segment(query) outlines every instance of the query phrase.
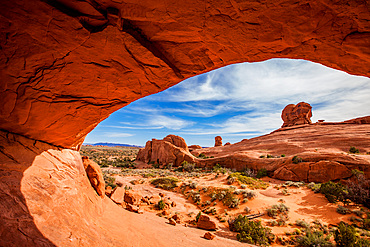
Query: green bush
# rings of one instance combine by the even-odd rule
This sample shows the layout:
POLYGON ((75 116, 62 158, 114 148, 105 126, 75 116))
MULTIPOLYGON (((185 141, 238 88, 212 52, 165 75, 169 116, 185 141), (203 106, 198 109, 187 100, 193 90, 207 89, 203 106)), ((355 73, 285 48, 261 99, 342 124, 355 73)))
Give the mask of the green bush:
POLYGON ((186 172, 190 172, 194 171, 195 167, 195 164, 191 163, 186 162, 188 161, 183 161, 182 164, 182 170, 186 172))
POLYGON ((350 153, 354 154, 359 153, 359 150, 356 148, 352 146, 351 146, 349 150, 349 154, 350 153))
POLYGON ((303 161, 302 158, 298 157, 299 156, 295 156, 292 158, 292 162, 295 164, 301 163, 303 161))
POLYGON ((265 168, 261 168, 263 169, 258 170, 256 177, 257 178, 259 178, 266 177, 268 174, 267 170, 265 168))
POLYGON ((163 200, 160 200, 155 206, 156 209, 159 210, 163 210, 164 209, 166 205, 163 200))
POLYGON ((304 247, 329 247, 333 246, 329 239, 330 239, 330 235, 325 236, 323 232, 321 231, 308 231, 302 236, 298 236, 296 239, 297 246, 304 247))
POLYGON ((288 215, 289 209, 285 204, 281 203, 279 204, 273 205, 272 207, 266 210, 268 216, 276 218, 278 215, 282 214, 286 215, 287 213, 288 215))
POLYGON ((250 177, 248 177, 239 172, 235 172, 235 173, 230 174, 228 178, 233 177, 235 177, 240 183, 248 185, 248 187, 252 188, 253 189, 266 189, 269 185, 269 184, 262 181, 261 180, 250 177))
POLYGON ((344 186, 340 183, 335 183, 331 181, 321 184, 320 191, 322 193, 322 195, 323 193, 330 203, 334 203, 338 201, 345 202, 346 200, 347 191, 346 190, 344 186))
POLYGON ((356 233, 356 231, 354 227, 343 222, 340 222, 340 223, 334 233, 334 239, 338 247, 354 247, 356 243, 357 238, 356 233))
POLYGON ((233 231, 238 232, 237 236, 237 240, 241 242, 263 246, 267 246, 271 240, 274 236, 271 232, 271 229, 262 226, 260 221, 253 221, 249 220, 246 216, 239 215, 238 217, 233 220, 229 220, 229 228, 233 231))
POLYGON ((166 177, 164 178, 157 178, 152 180, 151 182, 155 187, 167 190, 170 190, 178 186, 177 185, 177 184, 180 180, 176 178, 172 177, 166 177))
POLYGON ((303 220, 296 220, 296 222, 295 222, 297 226, 300 226, 305 228, 309 228, 310 227, 309 223, 308 223, 303 220))

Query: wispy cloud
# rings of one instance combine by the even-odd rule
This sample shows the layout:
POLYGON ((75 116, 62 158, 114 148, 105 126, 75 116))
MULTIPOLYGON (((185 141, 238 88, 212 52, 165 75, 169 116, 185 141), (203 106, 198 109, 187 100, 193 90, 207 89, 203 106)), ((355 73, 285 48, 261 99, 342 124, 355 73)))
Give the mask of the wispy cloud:
POLYGON ((134 135, 129 133, 113 132, 106 132, 104 133, 106 137, 114 138, 121 137, 119 138, 126 137, 130 137, 134 135))

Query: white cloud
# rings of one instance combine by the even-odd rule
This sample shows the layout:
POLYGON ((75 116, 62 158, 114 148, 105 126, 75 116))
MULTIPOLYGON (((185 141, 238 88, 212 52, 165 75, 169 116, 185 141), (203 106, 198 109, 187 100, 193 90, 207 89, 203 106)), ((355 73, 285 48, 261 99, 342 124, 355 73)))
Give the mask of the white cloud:
POLYGON ((153 115, 155 116, 151 116, 151 118, 148 122, 148 125, 151 126, 155 126, 162 127, 174 130, 178 130, 192 125, 193 123, 189 121, 184 120, 179 118, 173 117, 169 117, 161 115, 153 115))
POLYGON ((117 137, 130 137, 134 135, 132 134, 127 133, 115 132, 106 132, 104 133, 106 137, 114 138, 117 137))

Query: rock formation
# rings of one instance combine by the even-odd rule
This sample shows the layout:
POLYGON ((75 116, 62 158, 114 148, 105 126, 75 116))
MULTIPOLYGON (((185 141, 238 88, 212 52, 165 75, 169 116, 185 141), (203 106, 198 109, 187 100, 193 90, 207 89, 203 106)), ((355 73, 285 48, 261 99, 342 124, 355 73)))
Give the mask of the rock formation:
POLYGON ((310 60, 354 74, 370 76, 370 58, 369 45, 370 41, 369 10, 366 1, 349 0, 335 4, 324 0, 304 2, 278 0, 271 2, 228 2, 191 0, 187 1, 138 1, 114 0, 79 1, 65 0, 61 1, 13 0, 0 2, 1 33, 0 76, 0 129, 67 148, 78 148, 86 135, 101 121, 120 108, 140 98, 166 89, 189 77, 234 63, 260 61, 272 58, 296 58, 310 60))
MULTIPOLYGON (((165 232, 152 234, 141 217, 125 221, 130 216, 124 215, 110 199, 99 197, 90 185, 79 154, 66 148, 78 150, 87 133, 113 112, 142 97, 162 91, 189 77, 234 63, 260 61, 272 58, 299 58, 313 61, 354 74, 370 76, 369 28, 369 13, 367 2, 351 0, 336 3, 320 0, 305 3, 281 0, 268 2, 230 1, 143 1, 109 0, 83 1, 61 0, 55 1, 14 0, 0 2, 1 33, 0 74, 0 189, 1 202, 0 217, 0 246, 78 246, 122 246, 123 241, 128 247, 137 244, 138 238, 150 239, 159 246, 179 244, 178 238, 170 236, 165 232), (136 222, 131 226, 127 227, 121 222, 136 222)), ((170 148, 177 149, 179 155, 168 155, 168 161, 179 160, 183 157, 189 158, 185 150, 166 141, 170 148)), ((192 242, 184 237, 182 246, 189 246, 192 242)))
POLYGON ((214 144, 215 147, 222 146, 222 137, 220 136, 216 136, 215 139, 215 146, 214 144))
POLYGON ((192 146, 188 146, 190 152, 197 149, 201 149, 203 148, 199 145, 190 145, 192 146))
POLYGON ((269 173, 276 178, 283 180, 314 182, 325 182, 331 180, 345 179, 352 175, 351 170, 356 169, 364 171, 367 178, 370 178, 370 161, 367 155, 348 155, 349 149, 352 145, 358 148, 361 154, 365 154, 370 153, 370 126, 366 121, 370 117, 364 117, 342 122, 334 123, 327 122, 308 125, 303 125, 299 129, 289 128, 283 128, 266 135, 241 141, 241 142, 229 145, 223 147, 222 152, 218 149, 214 148, 205 148, 201 150, 195 150, 191 153, 196 156, 202 153, 207 156, 215 156, 211 159, 198 159, 198 166, 212 167, 217 164, 233 169, 239 170, 243 170, 247 167, 256 170, 263 168, 267 169, 269 173), (299 158, 297 163, 292 162, 295 155, 299 158))
POLYGON ((86 156, 83 156, 82 159, 84 167, 90 182, 92 186, 101 197, 105 197, 105 183, 102 172, 98 164, 91 160, 86 156))
POLYGON ((184 139, 178 136, 172 135, 167 135, 163 140, 159 140, 153 139, 147 142, 145 148, 140 149, 138 154, 136 160, 141 161, 147 163, 154 163, 164 165, 171 164, 171 163, 175 166, 179 166, 184 160, 191 163, 195 163, 195 157, 190 153, 188 148, 184 139))
POLYGON ((312 108, 309 103, 301 102, 296 105, 292 104, 287 105, 283 110, 281 115, 282 119, 284 122, 282 126, 283 127, 288 127, 296 125, 311 124, 311 120, 312 114, 311 110, 312 108))
POLYGON ((211 219, 208 215, 201 215, 198 220, 197 225, 197 227, 202 229, 209 230, 216 230, 217 228, 217 227, 216 223, 212 220, 211 219))

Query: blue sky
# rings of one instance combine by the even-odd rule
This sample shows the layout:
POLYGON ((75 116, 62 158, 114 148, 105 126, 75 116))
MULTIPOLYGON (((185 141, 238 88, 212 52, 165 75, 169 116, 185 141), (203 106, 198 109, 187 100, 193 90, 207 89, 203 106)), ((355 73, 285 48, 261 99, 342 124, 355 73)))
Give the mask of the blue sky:
POLYGON ((263 62, 234 64, 186 80, 162 92, 138 100, 119 110, 98 125, 85 139, 85 143, 107 142, 124 143, 144 146, 146 141, 153 138, 160 139, 169 134, 179 135, 185 139, 188 145, 197 144, 203 146, 214 146, 214 136, 221 135, 224 143, 228 142, 232 143, 269 133, 282 125, 281 112, 287 104, 296 104, 303 101, 311 104, 313 113, 312 121, 316 122, 319 118, 328 121, 341 121, 353 118, 370 115, 370 78, 350 75, 344 72, 332 69, 319 64, 303 60, 281 59, 272 59, 263 62))

